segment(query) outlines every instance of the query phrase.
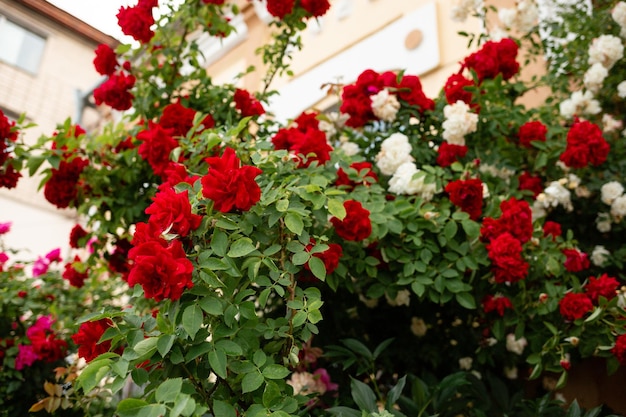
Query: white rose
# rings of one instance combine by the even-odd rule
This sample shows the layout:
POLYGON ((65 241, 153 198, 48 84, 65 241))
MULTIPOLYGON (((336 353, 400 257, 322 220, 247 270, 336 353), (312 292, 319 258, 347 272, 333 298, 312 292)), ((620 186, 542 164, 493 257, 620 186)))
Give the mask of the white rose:
POLYGON ((607 233, 611 231, 612 225, 611 219, 609 214, 607 213, 599 213, 596 219, 596 226, 598 231, 602 233, 607 233))
POLYGON ((623 52, 624 48, 621 39, 612 35, 602 35, 593 40, 589 48, 589 57, 588 62, 591 66, 596 63, 600 63, 609 70, 617 61, 623 58, 623 52))
POLYGON ((592 262, 595 266, 602 267, 609 257, 610 253, 605 247, 601 245, 596 245, 592 251, 590 258, 592 262))
POLYGON ((404 289, 397 292, 395 299, 391 299, 386 293, 385 296, 387 300, 387 301, 390 306, 400 306, 404 305, 409 306, 410 304, 410 298, 411 294, 409 290, 404 289))
POLYGON ((612 18, 614 19, 616 23, 622 27, 626 27, 626 2, 622 1, 621 1, 615 5, 612 10, 611 13, 612 18))
POLYGON ((618 197, 612 202, 611 207, 611 215, 619 222, 626 214, 626 195, 621 195, 623 196, 618 197))
POLYGON ((378 93, 370 97, 372 110, 375 116, 384 121, 391 122, 395 120, 397 112, 400 108, 400 104, 395 95, 389 93, 388 89, 383 89, 378 93))
POLYGON ((619 83, 617 87, 618 94, 620 98, 626 98, 626 81, 623 81, 619 83))
POLYGON ((420 171, 413 162, 406 162, 399 166, 389 181, 389 191, 396 194, 414 195, 418 194, 427 201, 431 200, 436 190, 436 185, 433 183, 425 183, 425 177, 421 176, 415 177, 420 171))
POLYGON ((465 146, 465 135, 477 131, 478 115, 471 112, 469 106, 464 102, 459 100, 455 104, 444 106, 444 116, 446 119, 442 124, 443 131, 442 136, 448 143, 461 146, 465 146))
POLYGON ((610 182, 606 183, 601 187, 601 201, 608 205, 611 205, 615 199, 622 195, 624 191, 624 187, 619 182, 615 181, 610 182))
POLYGON ((509 333, 511 334, 507 334, 506 341, 506 349, 511 352, 520 355, 522 354, 524 349, 527 344, 527 340, 524 338, 516 339, 515 334, 509 333))
POLYGON ((382 142, 380 151, 376 156, 376 165, 384 175, 393 175, 399 166, 406 162, 411 162, 415 159, 410 154, 412 149, 407 136, 400 133, 394 133, 382 142))
POLYGON ((470 370, 472 366, 473 362, 473 358, 469 357, 464 357, 458 359, 460 369, 465 370, 470 370))
POLYGON ((615 119, 612 115, 608 114, 603 114, 602 120, 603 126, 603 132, 611 132, 622 128, 623 124, 621 120, 619 120, 615 119))
POLYGON ((347 156, 353 156, 359 153, 360 149, 358 145, 356 143, 352 142, 343 142, 340 146, 340 148, 344 153, 347 156))
POLYGON ((605 79, 608 75, 608 70, 600 63, 595 63, 588 69, 584 75, 584 84, 587 89, 594 93, 598 92, 602 86, 605 79))

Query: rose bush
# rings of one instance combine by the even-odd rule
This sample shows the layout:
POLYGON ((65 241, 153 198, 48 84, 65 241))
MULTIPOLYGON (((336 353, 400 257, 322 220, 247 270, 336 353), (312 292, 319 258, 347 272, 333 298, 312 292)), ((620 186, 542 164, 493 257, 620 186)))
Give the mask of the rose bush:
MULTIPOLYGON (((328 9, 328 1, 267 1, 275 36, 262 50, 267 75, 258 94, 229 85, 214 85, 200 63, 195 31, 222 37, 232 32, 228 16, 238 8, 224 1, 185 1, 177 9, 166 1, 156 22, 152 12, 158 2, 140 0, 136 6, 121 8, 118 18, 122 29, 139 43, 96 51, 95 67, 110 78, 94 91, 95 101, 125 112, 121 123, 107 125, 102 132, 88 133, 67 121, 31 148, 13 134, 20 125, 3 129, 3 176, 14 178, 21 168, 44 173, 44 194, 53 205, 74 207, 86 222, 71 241, 89 240, 90 254, 71 264, 63 274, 82 291, 106 282, 98 291, 127 291, 123 303, 103 303, 76 322, 58 328, 73 335, 64 341, 89 363, 68 381, 79 399, 70 404, 91 413, 87 399, 95 390, 112 394, 107 405, 120 416, 169 416, 410 415, 566 415, 551 392, 527 396, 527 381, 556 374, 556 388, 566 385, 569 370, 584 358, 602 357, 610 373, 625 362, 624 218, 626 209, 623 181, 626 161, 623 126, 625 2, 606 2, 589 12, 562 10, 563 25, 538 25, 535 3, 526 0, 497 14, 509 33, 490 27, 490 9, 470 10, 481 2, 463 1, 454 9, 457 19, 475 13, 489 31, 470 39, 476 50, 462 60, 437 97, 427 98, 416 75, 367 69, 351 84, 335 87, 340 115, 308 110, 285 126, 275 121, 267 104, 273 77, 288 70, 289 52, 301 45, 296 34, 328 9), (525 62, 547 56, 546 73, 527 81, 519 73, 525 62), (529 108, 519 100, 539 88, 551 90, 546 101, 529 108), (571 40, 567 32, 586 34, 571 40)), ((54 410, 62 405, 55 390, 32 408, 54 410)), ((57 315, 34 327, 48 332, 57 315)), ((575 402, 567 415, 583 415, 575 402)), ((17 367, 5 359, 2 371, 17 367)))

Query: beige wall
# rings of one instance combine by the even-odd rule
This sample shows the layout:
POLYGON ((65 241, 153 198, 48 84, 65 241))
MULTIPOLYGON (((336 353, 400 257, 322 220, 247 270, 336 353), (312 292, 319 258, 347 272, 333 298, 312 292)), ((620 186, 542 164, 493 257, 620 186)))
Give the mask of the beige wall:
MULTIPOLYGON (((42 134, 51 135, 59 123, 70 117, 74 120, 77 108, 77 90, 88 91, 101 78, 93 67, 94 51, 97 45, 29 10, 21 7, 12 1, 0 0, 0 13, 37 33, 46 35, 46 44, 38 73, 34 75, 0 61, 0 107, 18 114, 26 113, 28 120, 38 126, 26 130, 23 135, 27 142, 34 143, 42 134)), ((44 199, 42 193, 37 192, 39 178, 29 179, 24 172, 17 188, 12 190, 0 189, 0 222, 13 221, 12 231, 4 239, 10 247, 25 249, 33 256, 43 254, 54 248, 67 246, 69 231, 75 223, 75 213, 70 210, 58 210, 44 199)))

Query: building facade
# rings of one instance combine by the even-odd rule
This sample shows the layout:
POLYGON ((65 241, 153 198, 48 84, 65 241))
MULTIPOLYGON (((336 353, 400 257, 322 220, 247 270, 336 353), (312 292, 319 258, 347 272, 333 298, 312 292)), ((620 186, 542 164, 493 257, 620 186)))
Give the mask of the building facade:
MULTIPOLYGON (((42 134, 51 135, 58 124, 71 117, 73 121, 81 120, 81 126, 88 129, 98 121, 97 111, 84 107, 85 98, 100 81, 100 76, 93 67, 94 50, 100 42, 115 46, 116 40, 44 0, 0 0, 0 108, 8 117, 16 118, 25 113, 27 121, 37 125, 23 132, 26 142, 34 143, 42 134)), ((13 222, 12 230, 4 239, 8 247, 25 250, 27 257, 40 255, 64 243, 75 220, 75 214, 70 210, 58 210, 46 201, 37 190, 40 179, 23 176, 17 188, 12 190, 0 189, 0 222, 13 222)))

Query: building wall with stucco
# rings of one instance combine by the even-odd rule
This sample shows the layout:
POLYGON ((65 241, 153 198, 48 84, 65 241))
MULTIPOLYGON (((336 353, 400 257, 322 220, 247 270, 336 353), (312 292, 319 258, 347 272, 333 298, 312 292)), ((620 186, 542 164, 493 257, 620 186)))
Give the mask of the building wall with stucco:
MULTIPOLYGON (((17 58, 0 53, 0 109, 10 117, 15 118, 24 113, 27 121, 36 125, 24 131, 23 136, 28 143, 35 143, 41 135, 51 135, 58 124, 71 117, 75 121, 80 112, 82 116, 81 125, 88 129, 98 121, 97 113, 92 110, 79 111, 79 96, 87 94, 101 79, 92 64, 95 49, 100 42, 115 45, 116 41, 43 0, 0 0, 0 31, 4 22, 8 22, 12 31, 3 38, 1 48, 20 48, 12 42, 20 42, 20 36, 15 35, 15 30, 24 31, 43 39, 43 48, 35 66, 23 67, 17 58)), ((75 223, 75 213, 71 210, 58 210, 44 199, 42 193, 36 191, 41 178, 29 178, 25 172, 16 189, 0 189, 0 222, 13 222, 12 231, 3 238, 8 247, 24 250, 25 257, 33 257, 43 254, 52 249, 66 244, 70 229, 75 223)))

